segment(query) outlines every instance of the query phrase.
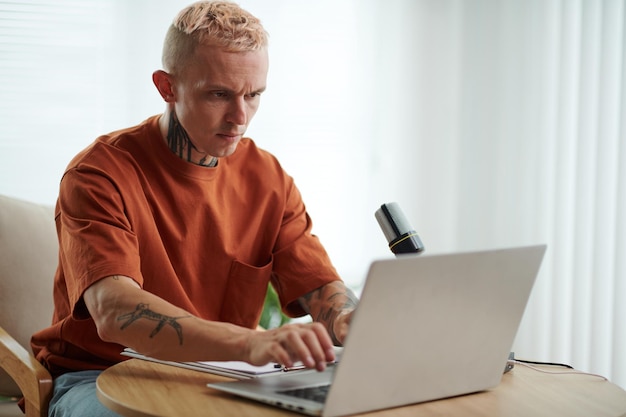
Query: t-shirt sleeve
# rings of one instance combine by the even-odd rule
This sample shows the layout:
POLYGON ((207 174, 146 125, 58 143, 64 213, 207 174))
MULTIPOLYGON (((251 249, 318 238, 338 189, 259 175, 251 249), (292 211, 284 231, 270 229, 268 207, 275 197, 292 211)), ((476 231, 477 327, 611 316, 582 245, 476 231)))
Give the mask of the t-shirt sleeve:
POLYGON ((111 275, 124 275, 133 278, 142 286, 137 239, 125 215, 123 200, 114 183, 105 175, 88 167, 71 168, 64 176, 61 182, 57 210, 56 221, 61 224, 58 244, 62 245, 61 260, 66 279, 67 291, 73 314, 77 318, 84 318, 89 315, 82 301, 82 295, 87 288, 98 280, 111 275))
POLYGON ((274 268, 272 282, 279 296, 283 310, 292 317, 298 317, 306 314, 298 302, 298 298, 330 282, 341 280, 318 236, 311 233, 312 223, 298 190, 294 183, 290 179, 286 200, 286 206, 274 256, 274 268))

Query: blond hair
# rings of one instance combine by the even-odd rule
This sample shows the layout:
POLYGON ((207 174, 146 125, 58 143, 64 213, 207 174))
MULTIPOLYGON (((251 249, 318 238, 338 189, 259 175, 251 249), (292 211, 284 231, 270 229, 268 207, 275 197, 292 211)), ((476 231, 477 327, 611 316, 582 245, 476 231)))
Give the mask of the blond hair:
POLYGON ((268 41, 268 35, 261 24, 260 20, 234 3, 226 1, 198 1, 181 10, 174 20, 167 33, 163 48, 162 63, 166 71, 176 73, 181 69, 192 56, 198 45, 217 46, 231 52, 251 51, 266 48, 268 41))

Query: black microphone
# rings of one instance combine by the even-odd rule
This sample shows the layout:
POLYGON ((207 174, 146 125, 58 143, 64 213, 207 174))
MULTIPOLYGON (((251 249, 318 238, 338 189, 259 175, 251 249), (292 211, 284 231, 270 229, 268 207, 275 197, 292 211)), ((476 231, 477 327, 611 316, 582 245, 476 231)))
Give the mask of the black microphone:
POLYGON ((394 202, 383 204, 374 214, 389 244, 389 248, 394 254, 419 253, 425 250, 423 243, 418 235, 404 215, 398 204, 394 202))

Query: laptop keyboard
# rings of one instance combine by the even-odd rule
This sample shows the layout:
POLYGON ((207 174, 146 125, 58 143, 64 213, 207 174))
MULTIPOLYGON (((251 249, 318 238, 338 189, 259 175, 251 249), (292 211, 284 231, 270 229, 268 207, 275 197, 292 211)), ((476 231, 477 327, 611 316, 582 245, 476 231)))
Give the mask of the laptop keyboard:
POLYGON ((329 392, 330 384, 326 385, 317 386, 302 388, 279 391, 279 393, 313 401, 321 403, 325 402, 328 392, 329 392))

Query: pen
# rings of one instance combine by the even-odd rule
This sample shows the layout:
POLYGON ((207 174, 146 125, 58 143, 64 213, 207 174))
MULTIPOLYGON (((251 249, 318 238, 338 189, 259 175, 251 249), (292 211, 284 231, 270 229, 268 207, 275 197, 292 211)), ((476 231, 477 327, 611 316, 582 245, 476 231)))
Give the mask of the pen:
POLYGON ((295 366, 287 367, 282 367, 282 371, 285 372, 293 371, 297 370, 301 370, 307 368, 303 365, 293 365, 295 366))

